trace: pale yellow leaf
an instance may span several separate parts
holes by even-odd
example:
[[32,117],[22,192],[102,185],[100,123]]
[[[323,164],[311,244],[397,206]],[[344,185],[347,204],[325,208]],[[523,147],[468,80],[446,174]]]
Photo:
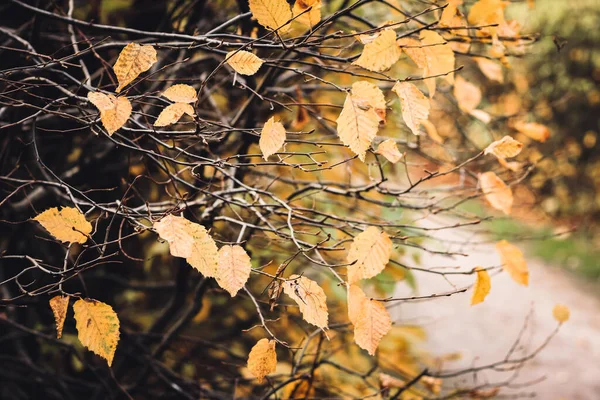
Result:
[[322,288],[315,282],[303,276],[293,275],[288,278],[284,284],[284,292],[297,303],[305,321],[325,330],[328,324],[328,311],[326,301],[326,296]]
[[407,82],[397,82],[392,89],[399,97],[403,119],[406,124],[416,136],[420,134],[419,126],[421,122],[428,119],[430,104],[429,100],[414,84]]
[[191,257],[194,239],[190,232],[190,227],[191,221],[184,218],[172,215],[168,215],[153,224],[153,227],[162,239],[168,242],[171,255],[184,258]]
[[519,248],[505,240],[502,240],[496,243],[496,248],[501,257],[503,270],[507,272],[515,282],[528,287],[529,274],[527,264]]
[[117,98],[111,94],[105,94],[101,92],[88,92],[87,97],[90,102],[100,111],[106,111],[114,108],[115,106],[114,102]]
[[219,254],[218,270],[216,280],[220,287],[224,289],[230,293],[233,298],[241,288],[243,288],[249,278],[251,270],[251,261],[249,256],[241,246],[237,245],[225,245],[219,249],[218,256]]
[[118,80],[119,84],[116,90],[117,94],[127,85],[135,79],[142,73],[150,69],[153,64],[157,62],[157,54],[155,49],[150,45],[140,45],[136,43],[129,43],[121,52],[113,68]]
[[354,339],[356,344],[360,347],[368,351],[369,354],[374,355],[380,340],[388,333],[391,328],[391,319],[389,313],[385,307],[381,302],[367,298],[363,291],[356,285],[350,285],[348,292],[348,312],[349,318],[354,326]]
[[401,54],[401,50],[396,41],[396,34],[394,30],[388,29],[384,29],[381,33],[375,40],[365,45],[359,58],[352,63],[355,64],[371,71],[380,72],[389,69],[399,58]]
[[291,26],[285,23],[292,19],[292,12],[286,0],[249,0],[249,7],[252,14],[257,20],[259,24],[274,31],[279,28],[278,32],[283,33],[287,32]]
[[503,212],[508,215],[510,214],[513,202],[513,197],[511,188],[504,183],[494,172],[489,171],[479,175],[479,182],[481,189],[484,194],[486,199],[492,207]]
[[[420,32],[421,44],[424,45],[423,50],[425,54],[426,64],[424,71],[424,76],[440,76],[450,84],[454,84],[454,72],[455,58],[453,50],[438,33],[428,30],[424,30]],[[425,80],[430,92],[428,97],[432,98],[435,93],[435,78]]]
[[388,139],[379,144],[376,153],[381,155],[385,157],[389,161],[394,164],[398,162],[402,157],[402,155],[398,149],[396,142],[392,139]]
[[276,343],[274,340],[263,339],[261,339],[254,345],[249,354],[247,365],[248,369],[257,379],[258,383],[262,383],[268,374],[275,372],[277,365],[277,358],[275,349]]
[[275,154],[284,145],[286,137],[286,132],[285,128],[281,122],[275,121],[275,117],[273,115],[265,124],[261,132],[259,142],[259,146],[263,154],[263,158],[267,160],[269,156]]
[[392,242],[387,233],[377,227],[371,226],[355,237],[352,243],[347,257],[347,261],[354,264],[347,266],[348,282],[352,284],[362,279],[367,279],[378,275],[385,267],[389,261],[392,249]]
[[475,109],[476,109],[480,102],[481,102],[482,96],[481,90],[475,85],[467,81],[460,76],[457,76],[454,85],[454,95],[456,99],[460,109],[467,113],[469,113]]
[[195,116],[194,108],[191,104],[183,103],[175,103],[168,106],[162,110],[154,124],[155,127],[161,127],[166,126],[177,123],[185,113],[191,117]]
[[53,237],[62,242],[71,243],[77,242],[82,244],[86,242],[92,230],[92,225],[87,221],[85,217],[78,209],[70,207],[65,207],[60,210],[57,208],[51,208],[37,215],[34,220],[41,224]]
[[[322,5],[321,0],[311,1],[312,5],[307,5],[304,0],[296,0],[292,10],[293,15],[295,18],[294,20],[298,22],[311,28],[317,24],[321,19],[321,9]],[[312,6],[312,7],[308,12],[307,10]]]
[[483,154],[492,154],[497,157],[503,159],[510,158],[514,157],[520,153],[524,145],[520,142],[507,135],[502,138],[502,139],[495,141],[486,147]]
[[74,303],[73,309],[78,333],[78,337],[81,343],[91,351],[106,359],[109,366],[111,366],[119,339],[119,331],[120,323],[117,315],[110,306],[101,302],[94,300],[87,300],[80,299]]
[[[468,22],[473,26],[496,25],[500,25],[505,22],[504,15],[504,9],[508,2],[501,0],[478,0],[471,8],[468,15]],[[499,28],[495,26],[483,28],[477,32],[488,34],[494,36]]]
[[570,317],[570,310],[568,306],[560,304],[556,304],[553,309],[553,315],[556,321],[557,320],[561,324],[567,321]]
[[489,293],[491,288],[491,280],[489,274],[486,270],[481,267],[476,267],[476,281],[473,290],[471,302],[471,305],[474,305],[483,302],[485,298]]
[[132,109],[130,101],[125,97],[116,97],[111,94],[106,95],[106,94],[98,92],[88,92],[87,98],[99,109],[101,121],[110,136],[111,135],[125,124],[131,115]]
[[227,53],[226,58],[228,66],[229,65],[238,73],[244,75],[250,76],[255,74],[260,68],[264,62],[264,61],[257,56],[250,52],[242,50],[234,51]]
[[419,68],[424,69],[427,67],[427,57],[423,45],[419,40],[412,38],[408,37],[404,37],[397,40],[397,44],[409,57]]
[[469,111],[468,113],[472,116],[478,119],[484,123],[487,124],[491,121],[492,117],[490,114],[482,110],[476,109]]
[[62,336],[62,333],[67,312],[70,298],[67,296],[58,295],[50,299],[49,303],[53,313],[56,323],[57,337],[59,340]]
[[541,142],[545,142],[550,136],[550,132],[549,128],[542,124],[530,122],[517,121],[511,125],[516,129],[516,130],[534,140]]
[[364,108],[372,108],[382,122],[386,120],[386,102],[384,94],[379,87],[372,83],[365,81],[358,81],[353,84],[351,90],[355,102]]
[[170,87],[161,94],[171,101],[175,103],[193,103],[197,101],[197,93],[195,89],[191,86],[186,84],[177,84]]
[[502,83],[504,82],[504,76],[503,72],[502,65],[495,61],[486,58],[480,57],[475,57],[474,59],[483,75],[487,77],[490,80]]

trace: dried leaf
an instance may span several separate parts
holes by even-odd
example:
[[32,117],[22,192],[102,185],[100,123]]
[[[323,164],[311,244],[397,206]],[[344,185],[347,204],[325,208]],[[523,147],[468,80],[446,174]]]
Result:
[[[425,55],[427,66],[424,71],[424,76],[428,76],[443,75],[443,78],[450,84],[454,84],[454,72],[455,58],[454,53],[452,49],[439,34],[433,31],[423,30],[420,34],[421,41]],[[429,97],[431,98],[435,95],[435,78],[425,80],[430,90]]]
[[285,128],[281,122],[276,122],[273,115],[265,124],[261,132],[259,142],[259,146],[263,154],[263,158],[267,160],[269,156],[275,154],[284,145],[286,137],[286,132]]
[[388,333],[391,328],[391,319],[389,313],[383,304],[379,301],[368,299],[362,290],[356,285],[350,285],[348,292],[348,314],[350,319],[354,326],[354,340],[358,346],[368,351],[369,355],[374,355],[380,340]]
[[171,101],[175,103],[193,103],[197,101],[197,93],[195,89],[191,86],[186,84],[177,84],[170,87],[161,94]]
[[[495,25],[500,25],[505,22],[504,15],[504,8],[508,2],[501,0],[478,0],[471,8],[468,15],[468,21],[472,26]],[[497,31],[497,26],[487,27],[481,29],[480,32],[495,36]]]
[[191,256],[194,241],[193,237],[189,232],[191,222],[184,218],[172,215],[168,215],[152,225],[162,239],[168,241],[171,255],[178,257],[186,258]]
[[478,87],[462,78],[461,76],[457,76],[455,81],[454,88],[454,95],[456,99],[460,109],[467,113],[469,113],[477,108],[482,99],[482,95],[481,91]]
[[365,45],[362,53],[358,59],[352,63],[353,65],[357,65],[371,71],[380,72],[389,69],[399,58],[401,54],[401,50],[396,41],[396,34],[394,30],[388,29],[384,29],[381,33],[375,40]]
[[292,12],[286,0],[249,0],[249,7],[252,14],[257,20],[259,24],[274,31],[279,28],[278,32],[283,33],[287,32],[290,28],[290,24],[283,25],[292,19]]
[[264,377],[271,373],[275,372],[277,364],[277,358],[275,349],[276,343],[274,340],[261,339],[254,345],[249,354],[247,365],[248,369],[257,379],[259,384],[264,381]]
[[142,73],[150,69],[153,64],[157,62],[157,54],[155,49],[150,45],[140,45],[136,43],[129,43],[121,52],[113,68],[118,80],[119,84],[116,90],[117,94],[127,85],[135,79]]
[[502,139],[495,141],[486,147],[483,154],[492,154],[497,157],[503,159],[510,158],[514,157],[520,153],[524,145],[520,142],[507,135],[502,138]]
[[541,142],[545,142],[550,136],[550,132],[549,128],[542,124],[536,123],[529,123],[518,121],[512,124],[512,125],[516,130],[534,140]]
[[376,227],[371,226],[354,238],[347,257],[347,261],[352,264],[347,267],[348,283],[352,284],[362,279],[367,279],[378,275],[385,267],[389,261],[392,249],[392,242],[387,233]]
[[397,82],[392,89],[399,97],[403,119],[405,123],[415,135],[419,135],[420,131],[419,126],[423,120],[428,120],[430,105],[429,99],[413,84],[408,82]]
[[528,271],[527,264],[519,248],[505,240],[497,242],[496,248],[501,257],[503,268],[511,277],[516,282],[525,286],[528,286],[529,273]]
[[227,53],[226,58],[226,63],[232,67],[237,73],[244,75],[250,76],[255,74],[260,68],[264,62],[264,61],[257,56],[250,52],[242,50],[234,51]]
[[486,296],[488,295],[491,288],[491,282],[489,274],[486,270],[481,267],[476,267],[476,281],[474,287],[471,301],[471,305],[474,305],[483,302]]
[[59,340],[62,336],[62,333],[67,312],[70,298],[67,296],[58,295],[50,299],[49,303],[53,313],[56,323],[57,337]]
[[78,209],[70,207],[65,207],[60,210],[57,208],[51,208],[36,216],[34,220],[41,224],[54,238],[62,242],[71,243],[85,243],[92,230],[92,226],[85,218],[85,217]]
[[396,142],[392,139],[388,139],[379,144],[376,153],[381,155],[385,157],[389,161],[394,164],[398,162],[403,156],[398,149]]
[[175,103],[168,106],[162,110],[154,124],[155,127],[161,127],[166,126],[177,123],[185,113],[191,117],[195,116],[194,108],[191,104],[183,103]]
[[105,94],[101,92],[88,92],[87,97],[90,102],[100,111],[107,111],[115,107],[114,101],[117,100],[115,96],[111,94]]
[[102,123],[109,135],[111,135],[125,124],[131,115],[132,109],[130,101],[125,97],[116,97],[111,94],[106,95],[106,94],[98,92],[88,92],[87,98],[99,109]]
[[232,297],[236,296],[237,292],[243,287],[249,278],[251,270],[251,261],[249,256],[241,246],[237,245],[225,245],[219,249],[218,256],[219,256],[218,267],[218,272],[216,276],[216,280],[220,287],[229,292]]
[[[292,12],[295,19],[294,20],[298,22],[311,28],[317,24],[321,19],[321,10],[322,4],[321,0],[311,1],[311,5],[306,4],[305,0],[296,0],[296,1],[292,9]],[[312,6],[312,8],[307,13],[308,8]]]
[[119,339],[119,331],[120,323],[117,315],[110,306],[101,302],[94,300],[84,300],[82,299],[75,302],[73,307],[79,341],[91,351],[106,359],[109,366],[111,366]]
[[553,309],[553,315],[556,321],[557,320],[561,324],[567,321],[570,317],[570,308],[565,305],[560,304],[556,304]]
[[288,278],[284,284],[284,292],[295,301],[298,305],[305,321],[314,325],[322,329],[326,329],[328,324],[328,311],[326,301],[326,296],[322,288],[315,282],[303,276],[293,275]]
[[513,202],[513,197],[511,189],[493,172],[489,171],[479,175],[479,182],[481,189],[484,194],[486,199],[492,207],[503,212],[508,215],[510,214]]
[[504,83],[504,77],[502,67],[502,65],[492,60],[486,58],[480,57],[475,57],[474,59],[478,65],[482,73],[489,79],[500,83]]

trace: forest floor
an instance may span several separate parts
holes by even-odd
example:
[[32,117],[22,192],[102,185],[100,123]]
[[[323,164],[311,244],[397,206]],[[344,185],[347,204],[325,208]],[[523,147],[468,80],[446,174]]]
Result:
[[[557,303],[566,304],[571,310],[570,320],[562,325],[556,335],[535,357],[524,365],[510,387],[501,388],[499,395],[510,398],[537,398],[547,400],[600,400],[600,299],[598,285],[589,284],[568,271],[536,260],[528,259],[530,274],[529,287],[518,286],[506,273],[492,273],[492,289],[484,302],[470,307],[471,290],[447,297],[405,303],[394,309],[395,322],[401,324],[418,324],[427,331],[427,339],[420,347],[433,358],[459,352],[460,359],[444,363],[443,370],[451,370],[485,365],[504,359],[517,337],[521,336],[521,342],[513,358],[536,350],[558,326],[552,315],[553,306]],[[452,244],[446,249],[469,254],[451,259],[431,252],[422,258],[421,267],[428,268],[453,265],[463,267],[492,266],[501,264],[493,242],[480,236],[451,229],[439,231],[434,235],[445,248],[449,243],[476,238],[480,243],[476,245]],[[442,276],[415,272],[418,295],[448,292],[455,288]],[[504,372],[485,371],[477,375],[477,383],[502,381],[512,374]],[[474,276],[450,275],[449,280],[459,288],[471,284]],[[459,387],[473,382],[474,376],[470,374],[462,380],[455,380],[445,383]],[[414,293],[405,285],[400,285],[396,291],[395,296],[410,296]],[[520,335],[528,315],[531,315],[524,333]],[[518,244],[526,253],[527,244]]]

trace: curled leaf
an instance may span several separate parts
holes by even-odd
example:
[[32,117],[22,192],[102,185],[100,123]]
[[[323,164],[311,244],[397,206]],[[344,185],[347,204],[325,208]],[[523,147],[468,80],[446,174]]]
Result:
[[481,267],[476,267],[476,281],[473,290],[471,302],[471,305],[474,305],[483,302],[486,296],[488,295],[491,288],[491,280],[489,274],[486,270]]
[[195,116],[194,108],[191,104],[183,103],[175,103],[168,106],[162,110],[154,124],[155,127],[161,127],[166,126],[177,123],[185,113],[191,117]]
[[84,215],[77,209],[72,207],[65,207],[60,210],[57,208],[51,208],[36,216],[34,220],[41,224],[53,237],[62,242],[71,243],[85,243],[92,230],[92,225],[86,220]]
[[57,336],[58,340],[62,337],[62,333],[67,312],[70,298],[67,296],[58,295],[50,299],[49,303],[55,319],[56,324]]
[[502,138],[502,139],[495,141],[486,147],[483,154],[492,154],[498,158],[505,159],[514,157],[520,153],[524,145],[520,142],[507,135]]
[[84,300],[82,299],[75,302],[73,307],[79,341],[90,350],[103,358],[107,360],[109,366],[111,366],[119,339],[119,331],[120,323],[117,315],[109,305],[95,300]]
[[247,365],[248,369],[257,379],[258,383],[262,383],[268,374],[275,372],[277,364],[277,358],[275,349],[276,343],[274,340],[263,339],[261,339],[254,345],[249,354]]
[[118,80],[119,84],[116,90],[117,94],[127,85],[135,79],[142,73],[150,69],[153,64],[157,62],[157,54],[155,49],[150,45],[140,45],[136,43],[129,43],[121,52],[113,68]]

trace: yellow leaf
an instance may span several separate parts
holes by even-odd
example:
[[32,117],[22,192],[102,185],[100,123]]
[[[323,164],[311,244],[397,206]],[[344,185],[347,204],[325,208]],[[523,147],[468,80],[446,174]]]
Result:
[[68,296],[62,296],[58,295],[50,299],[49,303],[55,318],[57,334],[57,338],[60,339],[62,335],[63,328],[66,317],[69,301],[70,300]]
[[75,302],[73,307],[79,341],[91,351],[106,359],[109,366],[111,366],[119,339],[119,330],[120,324],[117,315],[110,306],[101,302],[94,300],[84,300],[82,299]]
[[284,145],[286,137],[286,132],[285,128],[281,122],[276,122],[273,115],[265,124],[261,132],[259,142],[259,146],[263,154],[263,158],[267,160],[269,156],[275,154]]
[[191,104],[183,103],[175,103],[168,106],[162,110],[154,124],[155,127],[161,127],[166,126],[177,123],[185,113],[191,117],[195,116],[194,108]]
[[328,324],[328,311],[326,301],[326,296],[322,288],[315,282],[303,276],[296,275],[292,275],[285,282],[283,288],[285,293],[297,303],[303,316],[304,320],[322,329],[326,329]]
[[505,240],[497,242],[496,248],[501,257],[503,268],[511,277],[516,282],[525,286],[528,286],[528,282],[529,274],[526,261],[525,260],[522,253],[519,248]]
[[396,34],[394,30],[388,29],[382,31],[380,35],[373,41],[365,45],[361,56],[352,64],[362,67],[371,71],[380,72],[389,69],[399,58],[401,54],[401,50],[396,41]]
[[[507,3],[506,1],[498,0],[478,0],[471,8],[468,15],[468,22],[473,26],[494,25],[500,25],[505,22],[504,15],[504,9]],[[487,27],[481,29],[480,32],[495,36],[498,28],[497,26]]]
[[[421,44],[425,46],[423,48],[427,65],[424,71],[424,76],[430,76],[443,75],[443,78],[450,84],[454,84],[454,72],[449,72],[454,70],[455,58],[453,50],[439,34],[433,31],[424,30],[420,32]],[[435,78],[426,79],[426,84],[429,82],[428,86],[430,91],[429,96],[431,99],[435,93]]]
[[290,26],[289,24],[283,25],[292,19],[292,12],[286,0],[249,0],[249,7],[255,19],[257,19],[258,23],[266,28],[273,30],[280,28],[278,31],[281,33],[285,33],[289,30]]
[[150,45],[140,45],[136,43],[129,43],[121,52],[113,68],[118,80],[119,84],[116,90],[117,94],[127,85],[135,79],[142,73],[150,69],[153,64],[157,62],[157,54],[155,49]]
[[421,122],[428,119],[430,104],[429,100],[414,84],[407,82],[397,82],[392,89],[399,96],[403,119],[405,123],[415,135],[419,135],[420,131],[419,126]]
[[[322,4],[321,0],[311,1],[312,5],[307,5],[305,0],[297,0],[296,1],[292,9],[293,17],[294,15],[296,21],[311,28],[317,24],[321,19],[321,10]],[[312,6],[309,12],[305,10]]]
[[560,304],[556,304],[553,309],[553,315],[556,320],[561,324],[567,321],[570,317],[570,308],[565,305]]
[[189,232],[191,222],[184,218],[172,215],[168,215],[152,225],[162,239],[168,241],[171,255],[178,257],[186,258],[191,256],[194,240],[192,236]]
[[489,274],[486,270],[481,267],[476,267],[476,281],[474,287],[471,301],[471,305],[474,305],[483,302],[486,296],[488,295],[491,288],[491,282]]
[[444,143],[444,139],[440,136],[435,125],[428,120],[424,120],[420,122],[425,128],[429,137],[435,142],[439,144],[443,144]]
[[260,68],[264,62],[264,61],[252,53],[244,50],[240,50],[238,51],[234,51],[227,53],[226,58],[226,63],[232,67],[237,73],[244,75],[250,76],[255,74]]
[[275,349],[276,343],[274,340],[261,339],[254,345],[249,354],[247,365],[248,369],[257,379],[259,384],[264,381],[264,377],[271,373],[275,372],[277,364],[277,358]]
[[392,242],[387,233],[377,227],[371,226],[354,238],[347,257],[347,261],[352,264],[347,267],[348,283],[352,284],[362,279],[367,279],[378,275],[385,267],[389,261],[392,249]]
[[481,91],[478,87],[462,78],[460,75],[456,79],[454,86],[454,95],[456,99],[460,109],[467,113],[469,113],[477,108],[482,99],[482,95]]
[[186,84],[177,84],[170,87],[161,94],[171,101],[175,103],[193,103],[197,101],[197,93],[195,89],[191,86]]
[[391,319],[389,313],[385,307],[381,302],[367,298],[363,291],[356,285],[350,285],[348,292],[348,312],[349,318],[354,326],[354,340],[358,346],[368,351],[373,356],[380,341],[391,329]]
[[550,136],[550,130],[545,125],[537,123],[529,123],[518,121],[512,124],[512,125],[516,130],[534,140],[541,142],[545,142]]
[[218,256],[219,254],[218,270],[216,280],[220,287],[224,289],[230,293],[233,298],[241,288],[243,288],[249,278],[251,270],[251,262],[250,258],[244,249],[238,245],[225,245],[219,249]]
[[462,26],[456,23],[457,18],[462,17],[462,13],[458,10],[458,6],[463,4],[463,0],[449,0],[446,7],[443,11],[439,22],[439,26],[446,27],[453,27]]
[[504,82],[504,77],[502,67],[502,65],[492,60],[486,58],[480,57],[474,57],[475,60],[480,70],[488,79],[502,83]]
[[62,242],[71,243],[77,242],[82,244],[86,242],[92,230],[92,226],[85,218],[85,217],[78,209],[70,207],[64,207],[59,212],[58,208],[51,208],[33,218],[44,227],[53,237]]
[[507,135],[502,138],[502,139],[495,141],[486,147],[484,151],[485,154],[492,154],[497,157],[502,159],[514,157],[520,153],[524,145],[520,142]]
[[[430,76],[426,49],[424,45],[421,41],[409,37],[400,39],[396,42],[401,48],[415,63],[418,67],[422,69],[422,76],[426,78],[426,77]],[[428,78],[423,80],[428,89],[431,98],[435,94],[436,84],[435,78]]]
[[385,157],[389,161],[394,164],[398,162],[402,157],[402,155],[398,149],[396,142],[392,139],[388,139],[379,144],[376,153],[381,155]]
[[486,199],[492,207],[503,212],[508,215],[510,214],[513,202],[513,196],[510,187],[505,184],[495,173],[490,171],[491,172],[486,172],[479,175],[479,182],[481,189],[484,194]]
[[107,95],[99,92],[88,92],[87,98],[99,109],[102,123],[109,135],[111,135],[125,124],[131,115],[132,109],[130,101],[125,97],[116,97],[111,94]]

